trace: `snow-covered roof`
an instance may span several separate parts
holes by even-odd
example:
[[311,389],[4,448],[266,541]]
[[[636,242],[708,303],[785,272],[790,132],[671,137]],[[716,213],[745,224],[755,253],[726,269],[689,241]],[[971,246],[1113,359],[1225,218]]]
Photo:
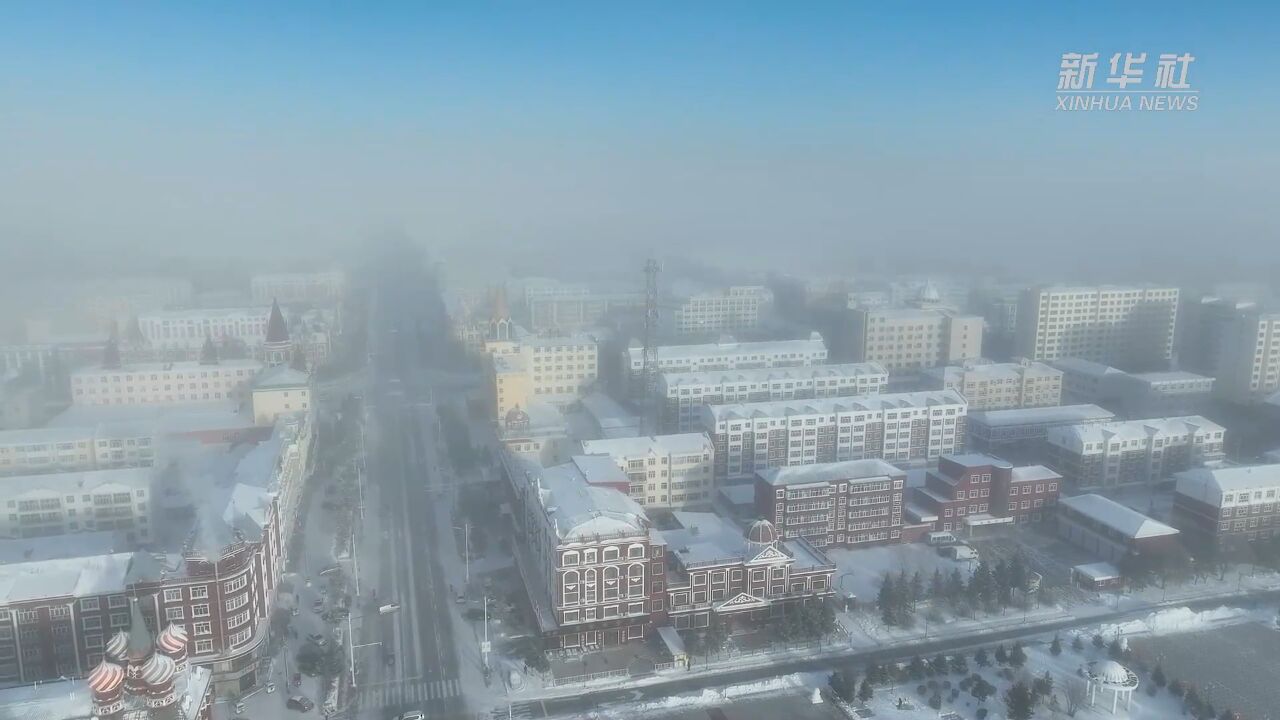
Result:
[[968,423],[994,427],[1052,424],[1070,424],[1110,420],[1115,417],[1114,413],[1093,404],[1070,405],[981,411],[976,411],[968,413]]
[[1224,493],[1233,493],[1280,488],[1280,463],[1258,465],[1216,468],[1196,468],[1176,473],[1176,493],[1207,502],[1215,506],[1219,504]]
[[158,575],[158,566],[146,553],[127,552],[0,565],[0,606],[41,599],[85,597],[123,592],[133,582],[155,579]]
[[1054,481],[1061,480],[1062,476],[1055,471],[1043,465],[1027,465],[1013,468],[1011,476],[1011,482],[1015,483],[1045,481]]
[[648,520],[642,507],[628,496],[612,488],[590,485],[577,464],[571,463],[545,468],[526,458],[518,458],[534,476],[539,500],[546,516],[560,538],[566,541],[585,540],[597,535],[601,536],[625,534],[643,535],[647,532]]
[[572,455],[571,462],[585,481],[592,485],[601,485],[618,484],[625,485],[629,482],[625,473],[618,466],[612,457],[603,454],[599,455]]
[[254,380],[252,385],[255,390],[294,388],[302,388],[308,385],[310,377],[308,373],[300,371],[286,365],[277,365],[261,372]]
[[1206,433],[1225,432],[1225,428],[1200,415],[1063,426],[1052,428],[1048,431],[1047,440],[1051,443],[1062,446],[1078,446],[1084,443],[1107,443],[1115,441],[1142,440],[1172,436],[1193,436]]
[[984,467],[988,466],[997,467],[1011,467],[1009,462],[991,455],[983,453],[959,453],[957,454],[945,455],[940,458],[965,467]]
[[150,489],[155,471],[148,467],[138,467],[37,474],[6,477],[0,480],[0,498],[18,498],[30,494],[38,495],[43,493],[58,496],[114,489],[132,494],[134,490]]
[[955,365],[928,369],[924,371],[925,375],[938,379],[958,382],[964,377],[971,377],[976,380],[1012,379],[1016,380],[1028,376],[1039,376],[1050,377],[1063,375],[1061,371],[1041,362],[1024,363],[1010,362],[1008,363],[968,363],[962,366]]
[[955,390],[941,390],[907,393],[898,393],[815,399],[770,401],[704,406],[714,422],[757,417],[775,417],[791,415],[827,415],[844,412],[877,412],[896,409],[919,408],[941,405],[966,406],[964,398]]
[[1059,503],[1116,531],[1129,538],[1138,539],[1178,534],[1178,530],[1103,496],[1095,494],[1085,494],[1061,499]]
[[662,380],[669,389],[684,386],[716,386],[741,383],[764,383],[794,381],[808,382],[818,379],[870,376],[887,376],[887,372],[883,366],[877,363],[848,363],[840,364],[744,369],[662,373]]
[[[755,342],[738,342],[730,338],[724,342],[683,345],[666,345],[657,347],[657,357],[660,364],[664,361],[676,361],[683,360],[693,362],[728,356],[760,355],[776,357],[796,353],[807,357],[816,354],[826,355],[826,344],[819,333],[813,332],[808,339],[759,341]],[[629,347],[628,351],[632,364],[641,362],[643,358],[643,349],[639,347]]]
[[123,531],[95,531],[61,535],[22,538],[0,539],[0,565],[19,563],[82,557],[86,548],[93,548],[100,552],[109,553],[116,552],[117,548],[133,547],[136,543],[128,541]]
[[1122,375],[1126,373],[1118,369],[1104,364],[1075,357],[1067,357],[1054,360],[1050,362],[1051,366],[1063,372],[1098,378],[1114,375]]
[[72,373],[73,376],[84,375],[114,375],[136,373],[184,372],[207,370],[212,368],[231,369],[244,369],[257,370],[264,366],[262,362],[252,359],[225,359],[212,366],[202,364],[196,361],[149,362],[125,364],[118,368],[111,368],[91,367],[78,369]]
[[1142,383],[1152,385],[1158,385],[1170,383],[1184,383],[1211,384],[1215,378],[1185,371],[1165,371],[1167,372],[1127,373],[1127,377]]
[[237,431],[256,427],[250,413],[242,413],[239,403],[233,400],[153,405],[73,405],[49,421],[48,427],[107,427],[128,423],[138,426],[142,424],[156,428],[157,434],[173,435],[213,431]]
[[904,476],[905,472],[893,465],[881,459],[863,459],[828,463],[770,468],[757,471],[757,477],[770,485],[777,486],[848,481],[857,482]]
[[686,567],[698,563],[741,561],[746,554],[747,543],[743,530],[726,521],[715,513],[678,511],[672,513],[680,528],[660,531],[665,543]]
[[583,408],[606,435],[611,431],[619,431],[632,430],[638,428],[640,420],[638,415],[629,411],[619,403],[602,392],[591,392],[583,397],[580,401]]
[[1117,579],[1121,577],[1119,570],[1113,564],[1106,562],[1098,562],[1094,563],[1082,564],[1074,566],[1073,570],[1095,582],[1111,580]]
[[603,454],[618,458],[644,457],[650,455],[674,455],[710,453],[714,446],[704,433],[682,433],[677,434],[582,441],[583,452],[587,454]]

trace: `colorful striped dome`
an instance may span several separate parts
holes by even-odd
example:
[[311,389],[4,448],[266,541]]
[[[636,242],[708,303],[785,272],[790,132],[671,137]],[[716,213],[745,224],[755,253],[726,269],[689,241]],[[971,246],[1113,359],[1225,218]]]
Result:
[[175,623],[167,626],[161,633],[157,639],[156,644],[159,650],[168,655],[173,655],[181,652],[185,652],[187,648],[187,634],[184,626]]
[[103,659],[90,673],[87,679],[87,683],[92,692],[99,694],[107,694],[116,691],[122,684],[125,678],[125,669],[120,666]]
[[107,656],[118,661],[124,660],[128,649],[129,637],[127,632],[122,630],[114,635],[108,642],[105,648]]
[[151,656],[141,669],[141,680],[149,686],[156,687],[161,686],[172,681],[176,673],[176,665],[172,659],[164,655],[157,653]]

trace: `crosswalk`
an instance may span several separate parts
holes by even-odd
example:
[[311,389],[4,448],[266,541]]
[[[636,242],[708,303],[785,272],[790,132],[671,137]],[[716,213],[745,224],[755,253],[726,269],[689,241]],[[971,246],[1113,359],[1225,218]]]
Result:
[[541,711],[537,703],[519,703],[514,705],[494,708],[491,712],[492,717],[496,720],[532,720],[530,719],[541,717]]
[[360,708],[374,708],[447,699],[461,695],[461,688],[457,678],[445,680],[409,682],[399,682],[357,688],[356,702]]

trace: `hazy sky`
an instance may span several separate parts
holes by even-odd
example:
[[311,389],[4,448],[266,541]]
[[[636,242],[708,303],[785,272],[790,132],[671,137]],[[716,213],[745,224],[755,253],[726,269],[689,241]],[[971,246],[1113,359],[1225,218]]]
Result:
[[[9,2],[0,13],[0,262],[31,249],[92,254],[103,248],[228,255],[350,245],[387,230],[401,230],[438,247],[512,249],[524,257],[593,245],[684,251],[754,263],[841,272],[880,254],[1081,270],[1103,257],[1127,267],[1152,253],[1171,266],[1213,261],[1279,269],[1280,84],[1275,78],[1280,21],[1278,3],[851,3],[498,3],[298,3],[294,4]],[[1159,52],[1194,53],[1190,80],[1202,92],[1197,113],[1060,113],[1053,102],[1061,52],[1148,52],[1148,81]]]

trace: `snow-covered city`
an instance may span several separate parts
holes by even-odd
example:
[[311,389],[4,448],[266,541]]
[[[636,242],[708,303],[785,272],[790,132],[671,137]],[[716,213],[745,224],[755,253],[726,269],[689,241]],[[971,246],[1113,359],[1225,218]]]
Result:
[[1258,75],[1280,26],[1280,7],[1006,3],[958,7],[823,3],[647,4],[12,3],[0,16],[0,503],[0,720],[1171,720],[1280,720],[1280,242],[1275,210],[1276,106]]

